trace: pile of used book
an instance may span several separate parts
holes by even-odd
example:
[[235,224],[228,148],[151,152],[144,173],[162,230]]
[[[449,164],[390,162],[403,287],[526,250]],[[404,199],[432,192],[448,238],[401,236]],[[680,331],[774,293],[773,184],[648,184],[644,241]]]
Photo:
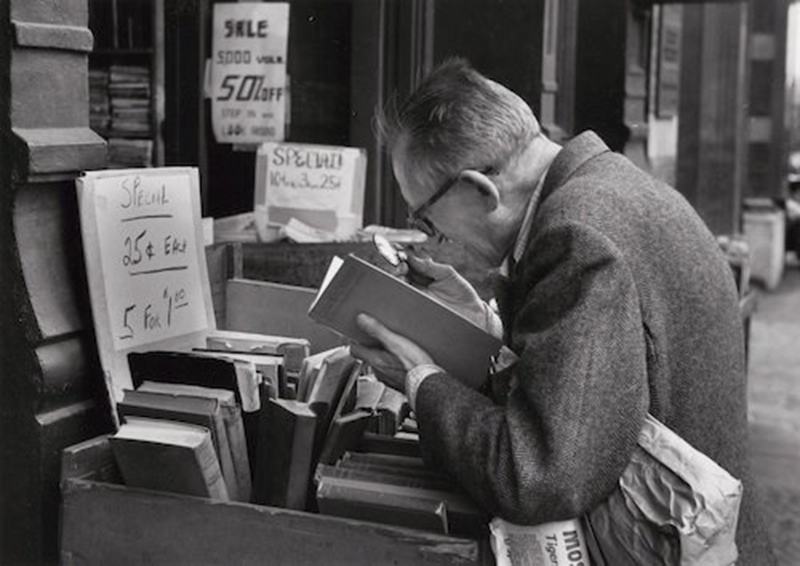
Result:
[[151,167],[153,163],[154,137],[151,106],[151,76],[149,67],[138,65],[112,65],[108,67],[91,67],[89,74],[90,104],[90,127],[108,140],[108,160],[110,168]]
[[479,539],[487,537],[488,517],[479,510],[466,494],[456,487],[448,476],[428,469],[419,456],[397,455],[397,448],[390,441],[374,445],[380,452],[360,452],[348,451],[333,465],[319,464],[315,471],[316,499],[319,513],[432,531],[440,533]]
[[120,428],[109,440],[122,481],[128,486],[229,501],[239,501],[365,520],[470,537],[485,537],[488,520],[446,476],[426,468],[420,456],[416,425],[404,395],[382,384],[342,347],[310,355],[307,340],[281,337],[255,344],[252,338],[232,339],[229,333],[223,340],[209,335],[206,348],[189,351],[149,351],[128,354],[133,386],[117,404]]

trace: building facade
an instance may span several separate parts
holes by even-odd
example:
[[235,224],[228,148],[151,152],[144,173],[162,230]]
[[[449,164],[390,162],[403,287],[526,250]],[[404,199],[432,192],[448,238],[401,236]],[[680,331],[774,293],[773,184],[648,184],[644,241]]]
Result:
[[[717,235],[739,232],[743,199],[748,196],[780,198],[785,194],[786,139],[785,60],[787,0],[665,3],[629,0],[291,0],[289,55],[293,97],[289,140],[365,147],[369,156],[365,221],[402,227],[406,210],[395,187],[388,158],[372,132],[373,110],[410,91],[430,67],[449,56],[467,57],[477,69],[514,89],[532,106],[550,137],[562,142],[585,129],[595,129],[611,147],[678,187]],[[129,56],[96,51],[99,29],[90,29],[91,0],[6,0],[0,4],[0,283],[6,294],[0,308],[0,429],[3,435],[0,464],[0,561],[4,564],[57,564],[60,451],[66,446],[113,429],[96,352],[82,256],[74,182],[81,171],[106,167],[106,141],[89,127],[89,64],[95,57]],[[212,0],[150,0],[150,46],[137,55],[151,61],[159,145],[154,164],[196,165],[202,174],[204,214],[217,217],[246,210],[252,203],[254,153],[215,143],[210,132],[209,103],[203,93],[203,75],[210,48]]]

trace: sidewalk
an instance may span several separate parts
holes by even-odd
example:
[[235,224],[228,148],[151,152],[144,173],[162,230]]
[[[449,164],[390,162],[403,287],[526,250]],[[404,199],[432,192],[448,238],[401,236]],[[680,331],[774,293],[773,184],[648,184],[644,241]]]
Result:
[[788,265],[779,288],[772,292],[759,291],[757,309],[753,316],[751,328],[749,371],[749,409],[751,456],[755,474],[759,480],[763,505],[775,551],[781,566],[800,566],[800,265],[794,261]]

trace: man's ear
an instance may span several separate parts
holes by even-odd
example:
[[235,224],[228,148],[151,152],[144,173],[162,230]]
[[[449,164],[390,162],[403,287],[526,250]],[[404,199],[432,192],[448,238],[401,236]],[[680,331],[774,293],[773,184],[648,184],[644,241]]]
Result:
[[485,200],[490,211],[494,211],[500,204],[500,193],[499,189],[493,180],[481,172],[471,169],[465,169],[460,172],[459,176],[459,180],[463,182],[468,183],[476,187],[481,195]]

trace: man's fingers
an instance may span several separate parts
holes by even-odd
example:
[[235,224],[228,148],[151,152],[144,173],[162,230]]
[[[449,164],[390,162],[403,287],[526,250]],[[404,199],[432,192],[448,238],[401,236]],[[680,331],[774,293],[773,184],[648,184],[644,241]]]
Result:
[[367,314],[361,313],[356,319],[356,324],[365,332],[380,342],[387,350],[392,351],[391,346],[397,344],[399,336],[387,328],[377,320]]
[[454,270],[450,265],[438,263],[429,258],[421,258],[411,255],[409,255],[407,260],[410,268],[415,271],[436,280],[444,279],[452,275]]
[[361,329],[372,337],[384,343],[384,337],[388,331],[378,320],[364,313],[357,315],[356,322]]
[[398,355],[404,339],[387,328],[380,322],[376,319],[364,313],[358,315],[356,320],[359,327],[372,337],[379,341],[389,352]]
[[370,316],[362,313],[358,315],[357,320],[359,327],[382,344],[386,351],[396,357],[406,370],[410,369],[417,365],[424,363],[432,363],[429,355],[413,342],[407,338],[393,332],[387,328],[377,320]]
[[358,343],[350,343],[350,349],[351,355],[356,358],[364,361],[374,366],[379,365],[385,365],[390,357],[395,360],[395,356],[388,349],[368,347]]

